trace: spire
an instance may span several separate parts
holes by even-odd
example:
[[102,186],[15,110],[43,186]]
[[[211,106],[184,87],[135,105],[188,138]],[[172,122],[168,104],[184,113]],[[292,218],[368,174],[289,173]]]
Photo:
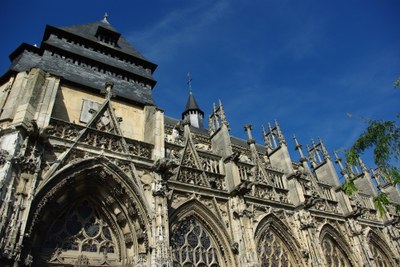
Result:
[[345,169],[342,163],[342,159],[338,156],[337,151],[334,151],[335,161],[338,164],[341,171],[342,176],[345,172]]
[[275,127],[277,132],[277,136],[281,144],[286,144],[286,141],[283,135],[280,127],[276,119],[275,120]]
[[381,174],[379,169],[371,169],[372,175],[372,179],[373,177],[376,181],[377,185],[379,189],[381,188],[383,184],[382,183]]
[[252,129],[252,125],[250,124],[248,124],[244,126],[245,131],[247,132],[248,138],[248,143],[250,144],[254,144],[255,142],[254,137],[253,139],[251,131]]
[[269,132],[266,132],[264,127],[263,126],[263,131],[264,141],[267,147],[271,149],[272,151],[283,146],[281,145],[286,145],[286,141],[284,137],[280,127],[276,119],[273,126],[272,124],[268,122],[268,128]]
[[230,130],[229,124],[227,120],[227,118],[223,107],[222,102],[223,101],[219,100],[219,112],[221,123],[225,124],[229,131],[229,128]]
[[204,114],[204,113],[200,108],[192,92],[190,92],[186,105],[185,110],[184,109],[183,114],[188,113],[190,111],[197,111],[202,114]]
[[320,139],[317,139],[320,141],[317,143],[316,144],[313,138],[311,140],[311,149],[307,144],[307,148],[310,160],[314,168],[326,162],[326,156],[325,158],[324,148],[321,143]]
[[267,133],[264,126],[265,125],[261,125],[262,129],[263,138],[265,146],[269,145],[268,144],[267,139],[266,140]]
[[298,150],[300,155],[300,160],[306,159],[303,153],[302,149],[302,145],[300,144],[299,143],[297,139],[295,134],[293,134],[293,138],[295,143],[295,150]]
[[319,144],[320,144],[323,155],[325,158],[326,159],[330,159],[330,156],[321,138],[319,137],[318,136]]
[[360,156],[358,159],[359,160],[359,164],[363,172],[367,173],[368,171],[368,169],[361,158]]
[[199,128],[204,128],[204,127],[203,123],[204,113],[200,108],[193,94],[192,90],[192,86],[191,84],[192,78],[190,73],[188,73],[188,81],[187,83],[189,87],[189,96],[186,105],[185,109],[182,114],[182,119],[189,119],[190,122],[192,126]]
[[188,75],[188,79],[187,84],[189,88],[189,97],[184,111],[182,115],[183,115],[189,111],[197,111],[202,114],[204,115],[204,113],[200,108],[195,99],[193,95],[192,89],[192,85],[191,80],[192,82],[192,77],[190,72],[188,72],[187,77]]
[[212,134],[218,130],[222,125],[225,125],[229,131],[230,129],[229,124],[227,120],[223,106],[221,100],[219,100],[219,104],[218,108],[217,106],[214,102],[213,105],[213,111],[211,115],[209,117],[209,133]]

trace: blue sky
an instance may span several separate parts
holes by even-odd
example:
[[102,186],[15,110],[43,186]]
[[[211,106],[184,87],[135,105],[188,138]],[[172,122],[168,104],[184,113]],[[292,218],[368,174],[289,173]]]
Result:
[[231,133],[237,137],[247,138],[242,126],[249,123],[253,125],[253,135],[261,143],[261,125],[278,120],[288,141],[293,159],[299,159],[293,148],[292,136],[294,132],[303,145],[309,144],[311,139],[321,137],[330,151],[350,146],[366,126],[361,119],[349,118],[345,113],[351,113],[358,117],[395,120],[395,114],[399,113],[400,91],[393,90],[393,83],[400,74],[400,2],[396,0],[330,1],[326,0],[231,0],[109,1],[93,0],[60,2],[56,1],[28,1],[14,0],[4,2],[0,11],[0,20],[2,27],[0,58],[0,72],[4,73],[9,64],[8,55],[21,43],[40,44],[45,25],[64,26],[91,22],[102,19],[104,12],[108,12],[110,23],[118,30],[147,58],[159,65],[154,75],[158,82],[153,92],[155,100],[167,115],[179,118],[188,97],[187,72],[191,71],[194,95],[207,117],[212,109],[212,103],[222,99],[232,129]]

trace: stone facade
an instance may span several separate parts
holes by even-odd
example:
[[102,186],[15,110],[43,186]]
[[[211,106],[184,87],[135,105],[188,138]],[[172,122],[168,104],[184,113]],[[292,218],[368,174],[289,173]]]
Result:
[[[10,57],[12,65],[0,82],[0,196],[0,266],[289,266],[398,266],[400,262],[400,224],[393,205],[389,205],[385,214],[380,215],[374,207],[372,198],[378,194],[373,178],[381,190],[387,193],[393,203],[400,203],[399,189],[383,183],[377,169],[372,173],[360,162],[359,166],[345,167],[337,156],[333,160],[320,139],[303,149],[295,138],[298,157],[292,159],[284,136],[277,122],[263,130],[264,145],[257,144],[253,138],[251,125],[244,126],[249,139],[243,140],[230,135],[230,126],[221,102],[212,106],[207,129],[202,126],[203,114],[191,93],[181,121],[167,116],[152,102],[151,91],[155,84],[151,76],[156,67],[130,46],[106,19],[99,22],[62,28],[47,26],[40,49],[23,43]],[[341,192],[339,179],[353,179],[361,190],[350,197]],[[190,121],[196,121],[196,115],[199,125],[190,125]],[[334,160],[342,171],[336,172]]]

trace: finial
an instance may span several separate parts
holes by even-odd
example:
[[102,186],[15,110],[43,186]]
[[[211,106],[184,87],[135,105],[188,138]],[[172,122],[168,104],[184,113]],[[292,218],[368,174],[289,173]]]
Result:
[[108,19],[108,14],[106,11],[105,13],[102,21],[108,24],[109,24]]
[[192,84],[191,86],[192,77],[190,72],[187,73],[188,79],[187,83],[189,88],[189,93],[192,94]]
[[276,131],[277,129],[278,136],[282,134],[281,133],[280,127],[277,120],[276,119],[274,120]]
[[316,148],[316,144],[313,138],[312,137],[311,141],[313,149],[315,149]]
[[217,108],[215,102],[213,102],[213,116],[216,129],[217,129],[221,126],[220,125],[217,114]]
[[295,134],[293,134],[293,138],[295,143],[295,150],[298,150],[300,155],[300,161],[304,161],[302,160],[306,161],[306,159],[303,153],[302,149],[302,145],[300,144],[299,143],[297,139]]
[[381,188],[382,186],[382,182],[380,174],[379,169],[371,169],[372,174],[372,178],[374,178],[377,184],[378,188]]
[[248,144],[254,144],[255,142],[255,141],[252,136],[251,129],[252,131],[252,125],[250,124],[246,124],[244,127],[245,131],[247,132],[248,138]]
[[341,171],[342,175],[344,174],[345,170],[344,166],[343,166],[341,158],[339,157],[336,150],[334,151],[335,161],[338,164]]
[[262,130],[263,134],[264,145],[268,148],[272,150],[271,145],[271,137],[267,132],[265,129],[264,125],[261,125]]
[[366,166],[360,156],[358,159],[359,160],[359,164],[361,168],[364,172],[368,172],[368,170]]
[[104,91],[106,95],[106,99],[110,100],[114,95],[114,93],[112,91],[114,85],[113,82],[109,81],[106,81],[105,86],[105,87]]
[[222,123],[225,124],[229,131],[230,129],[230,127],[226,116],[225,113],[222,102],[219,98],[219,106],[218,111],[219,109],[219,115]]
[[244,125],[244,127],[245,131],[252,130],[252,125],[251,124],[248,124]]
[[265,146],[268,147],[270,146],[269,141],[268,135],[264,126],[265,125],[260,126],[262,127],[263,138]]
[[275,126],[277,133],[278,138],[281,144],[286,144],[286,141],[284,137],[280,127],[277,120],[275,118]]
[[295,145],[296,147],[300,145],[299,144],[295,134],[293,134],[293,138],[295,142]]
[[321,147],[322,151],[323,154],[326,159],[330,159],[330,156],[321,138],[319,137],[318,136],[318,140]]
[[337,151],[338,150],[334,150],[333,152],[335,157],[335,161],[341,161],[341,158],[338,156]]
[[269,132],[272,133],[272,129],[273,130],[271,125],[268,121],[268,124]]
[[265,129],[264,125],[261,125],[262,129],[263,136],[265,137],[267,134],[266,130]]

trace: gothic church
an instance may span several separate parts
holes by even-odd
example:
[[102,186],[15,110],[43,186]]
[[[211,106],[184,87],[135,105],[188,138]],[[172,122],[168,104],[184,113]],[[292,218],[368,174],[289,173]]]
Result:
[[[105,18],[97,22],[67,27],[46,26],[40,47],[22,43],[9,57],[12,64],[0,80],[0,266],[206,266],[221,267],[244,266],[400,266],[400,224],[393,205],[388,206],[383,215],[374,208],[373,197],[377,195],[376,182],[380,190],[388,194],[392,203],[400,204],[399,189],[383,182],[378,170],[370,171],[362,164],[347,168],[337,155],[331,155],[326,149],[322,140],[312,141],[305,148],[295,139],[295,152],[289,147],[277,121],[263,129],[264,144],[257,144],[253,138],[251,125],[244,126],[248,139],[244,140],[230,135],[230,127],[243,127],[230,124],[221,102],[207,107],[212,113],[207,119],[191,91],[180,118],[169,117],[153,102],[152,91],[156,83],[152,76],[157,66],[142,56]],[[350,197],[341,191],[339,177],[354,180],[360,190]],[[335,169],[335,164],[343,171],[339,174]]]

